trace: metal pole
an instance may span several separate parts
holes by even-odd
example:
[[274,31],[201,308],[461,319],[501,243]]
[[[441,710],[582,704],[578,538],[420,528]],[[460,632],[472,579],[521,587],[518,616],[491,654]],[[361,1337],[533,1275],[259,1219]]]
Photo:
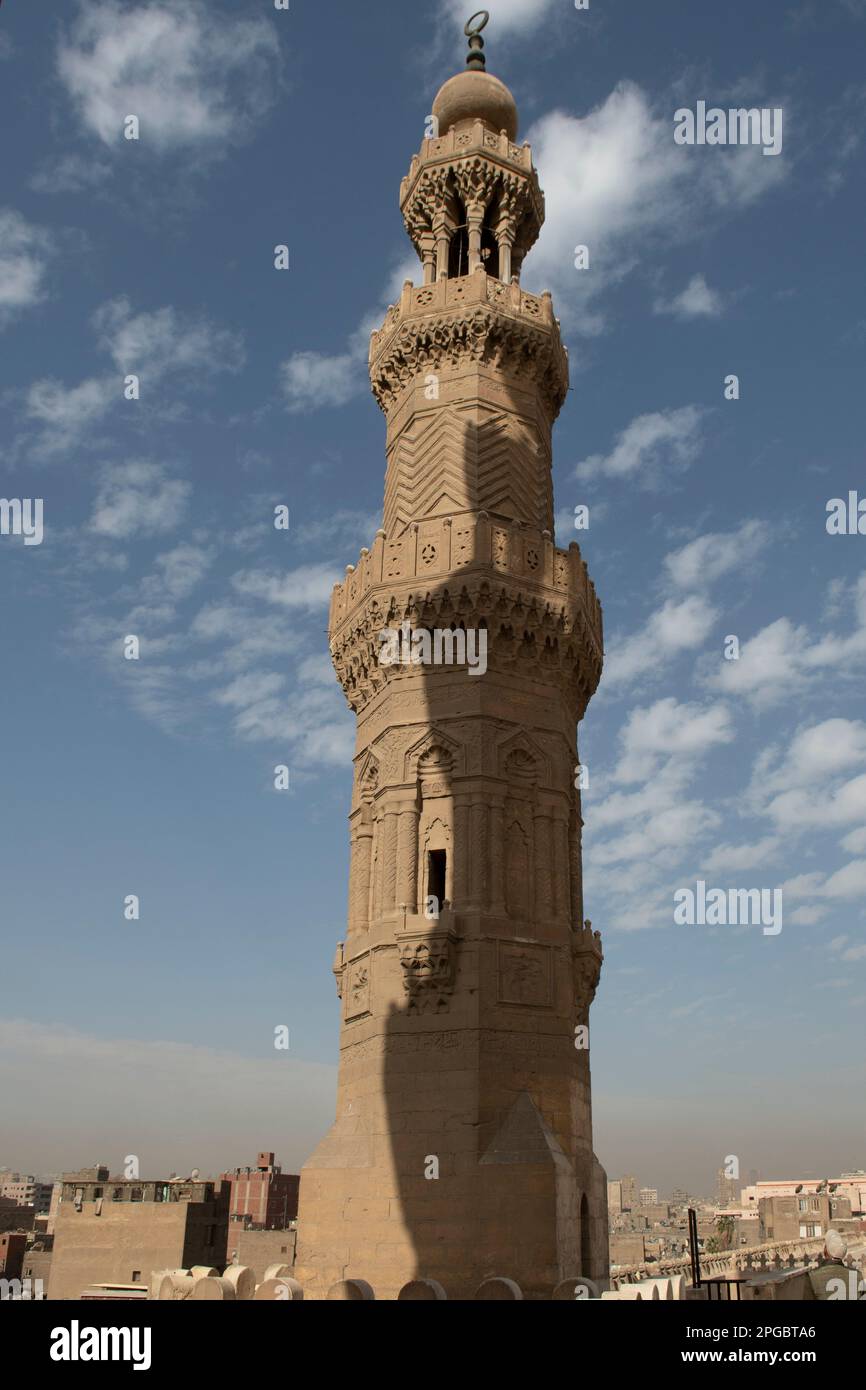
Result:
[[688,1229],[692,1278],[693,1286],[697,1288],[701,1286],[700,1258],[698,1245],[697,1224],[696,1212],[694,1208],[688,1208]]

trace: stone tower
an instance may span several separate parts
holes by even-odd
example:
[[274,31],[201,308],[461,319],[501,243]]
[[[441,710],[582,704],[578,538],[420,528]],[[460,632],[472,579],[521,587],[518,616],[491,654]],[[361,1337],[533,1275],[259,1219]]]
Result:
[[[517,144],[518,112],[508,87],[484,70],[480,40],[473,34],[467,71],[446,81],[432,105],[438,126],[413,158],[399,195],[404,222],[423,266],[423,285],[407,283],[369,347],[371,387],[388,423],[383,528],[333,593],[328,634],[335,670],[358,721],[352,804],[348,928],[333,965],[342,1010],[337,1120],[301,1172],[298,1273],[312,1298],[343,1278],[363,1278],[386,1300],[414,1277],[439,1280],[451,1298],[467,1298],[487,1276],[510,1276],[529,1297],[548,1297],[557,1281],[581,1274],[603,1282],[607,1274],[606,1179],[592,1149],[589,1054],[582,1042],[602,963],[600,936],[583,920],[580,799],[575,787],[575,730],[601,677],[602,612],[577,544],[558,550],[554,539],[550,433],[568,388],[568,365],[549,295],[531,296],[520,285],[520,268],[544,221],[544,202],[528,145]],[[400,658],[385,659],[384,632],[400,634]]]

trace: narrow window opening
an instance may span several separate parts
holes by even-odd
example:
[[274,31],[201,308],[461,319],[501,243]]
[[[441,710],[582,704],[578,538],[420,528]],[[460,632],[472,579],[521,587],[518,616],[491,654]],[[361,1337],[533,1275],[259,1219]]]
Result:
[[462,202],[458,201],[456,210],[457,214],[457,224],[452,235],[449,248],[448,279],[460,278],[468,273],[468,259],[469,245],[468,228],[465,207]]
[[500,279],[500,251],[495,229],[500,219],[500,201],[497,196],[486,210],[481,232],[481,253],[482,263],[488,275],[496,279]]
[[428,898],[436,898],[439,911],[442,910],[445,898],[447,853],[443,850],[428,851]]

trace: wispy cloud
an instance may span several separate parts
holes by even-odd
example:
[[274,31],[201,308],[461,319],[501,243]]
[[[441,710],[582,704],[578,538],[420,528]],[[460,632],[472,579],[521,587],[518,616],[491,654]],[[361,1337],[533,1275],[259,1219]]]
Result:
[[578,463],[574,476],[586,480],[601,476],[616,478],[635,478],[643,485],[655,485],[664,471],[681,471],[688,468],[699,456],[702,444],[702,423],[705,412],[696,405],[682,408],[651,412],[637,417],[620,433],[609,455],[595,454]]
[[133,5],[115,0],[79,0],[77,17],[61,39],[56,56],[58,76],[76,110],[84,130],[109,148],[122,149],[124,121],[129,114],[139,117],[142,145],[159,153],[192,149],[217,153],[246,138],[252,126],[269,107],[276,89],[279,46],[274,24],[263,15],[234,18],[221,14],[218,18],[202,0],[159,0]]
[[41,302],[46,296],[46,278],[53,247],[49,232],[29,222],[15,209],[0,209],[0,328],[5,327],[16,314]]
[[723,312],[723,301],[720,293],[710,288],[703,274],[696,274],[680,293],[669,298],[661,297],[657,298],[654,304],[654,313],[659,314],[669,314],[682,319],[691,319],[705,317],[717,317]]
[[191,485],[186,481],[168,476],[165,466],[144,460],[115,465],[106,465],[103,470],[90,523],[90,529],[100,535],[125,540],[138,535],[155,535],[176,529],[184,517],[191,492]]

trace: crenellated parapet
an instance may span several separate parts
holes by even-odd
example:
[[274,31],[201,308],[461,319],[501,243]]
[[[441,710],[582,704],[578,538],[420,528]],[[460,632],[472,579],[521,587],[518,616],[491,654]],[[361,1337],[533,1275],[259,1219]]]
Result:
[[565,400],[569,381],[568,354],[560,339],[559,322],[553,315],[551,294],[530,295],[515,282],[507,285],[479,270],[474,274],[417,287],[406,281],[399,303],[389,308],[381,330],[370,335],[370,376],[373,393],[386,415],[406,386],[425,388],[427,374],[466,363],[482,365],[519,378],[524,387],[529,385],[541,391],[553,421]]
[[484,514],[439,520],[415,527],[392,543],[381,530],[371,550],[363,549],[358,567],[348,566],[346,579],[333,589],[329,622],[330,649],[335,668],[351,708],[359,711],[389,680],[402,678],[406,667],[380,664],[380,632],[407,622],[413,627],[487,629],[489,667],[507,670],[544,668],[552,681],[573,688],[579,708],[584,708],[600,680],[603,657],[603,613],[577,543],[565,550],[557,548],[550,536],[518,524],[500,524]]

